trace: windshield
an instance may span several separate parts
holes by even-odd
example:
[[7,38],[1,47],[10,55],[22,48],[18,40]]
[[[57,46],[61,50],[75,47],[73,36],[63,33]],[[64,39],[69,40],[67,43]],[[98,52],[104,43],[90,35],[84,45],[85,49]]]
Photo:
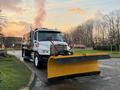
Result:
[[38,40],[41,41],[63,41],[62,36],[60,32],[39,32],[38,35]]

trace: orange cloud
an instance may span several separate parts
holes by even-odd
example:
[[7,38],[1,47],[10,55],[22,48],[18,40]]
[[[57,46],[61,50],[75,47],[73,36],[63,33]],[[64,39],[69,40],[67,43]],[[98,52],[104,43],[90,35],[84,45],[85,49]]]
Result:
[[25,24],[24,24],[20,22],[16,23],[18,22],[11,22],[13,23],[8,23],[7,27],[3,28],[3,31],[2,31],[5,36],[14,36],[19,37],[24,36],[22,35],[28,31],[25,31]]
[[80,8],[72,8],[68,10],[70,13],[75,14],[79,14],[83,17],[85,17],[86,14],[85,11]]
[[44,22],[44,25],[42,26],[53,29],[58,29],[59,31],[66,32],[70,32],[68,31],[75,27],[75,25],[73,24],[66,24],[64,23],[60,24],[54,23]]

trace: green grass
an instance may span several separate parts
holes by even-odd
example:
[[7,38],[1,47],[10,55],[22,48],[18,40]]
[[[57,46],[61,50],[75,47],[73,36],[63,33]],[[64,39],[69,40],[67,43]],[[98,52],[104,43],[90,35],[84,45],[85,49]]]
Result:
[[109,53],[111,57],[116,58],[120,58],[120,52],[114,52],[116,51],[112,52],[109,51],[108,53]]
[[87,54],[93,53],[97,53],[102,52],[104,51],[94,50],[83,50],[75,48],[74,50],[73,48],[73,52],[77,54],[82,54],[89,53]]
[[21,88],[25,87],[28,83],[30,79],[31,73],[31,71],[22,63],[18,60],[17,59],[17,58],[13,56],[9,56],[7,57],[0,57],[0,90],[19,90]]
[[120,52],[112,51],[114,52],[108,51],[96,50],[83,50],[75,48],[74,47],[73,52],[76,54],[84,54],[88,53],[88,54],[101,53],[108,53],[111,57],[116,58],[120,58]]

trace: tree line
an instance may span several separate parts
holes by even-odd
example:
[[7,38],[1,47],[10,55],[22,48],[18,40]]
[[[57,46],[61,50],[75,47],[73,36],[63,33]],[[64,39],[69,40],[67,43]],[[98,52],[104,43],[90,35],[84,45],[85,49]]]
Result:
[[120,10],[116,10],[111,12],[110,13],[105,15],[103,14],[102,14],[98,17],[97,15],[95,19],[92,19],[88,20],[81,25],[80,25],[75,28],[70,32],[68,33],[64,33],[64,37],[65,41],[69,43],[70,45],[73,44],[78,44],[82,45],[81,44],[86,46],[87,47],[93,47],[95,49],[111,50],[115,50],[120,51]]

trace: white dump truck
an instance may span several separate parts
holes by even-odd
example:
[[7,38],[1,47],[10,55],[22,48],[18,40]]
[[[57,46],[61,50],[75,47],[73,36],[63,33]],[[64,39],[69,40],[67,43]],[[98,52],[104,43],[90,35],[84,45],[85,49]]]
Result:
[[39,68],[41,67],[43,63],[47,63],[49,57],[53,55],[58,55],[66,53],[67,54],[72,54],[71,50],[70,49],[70,48],[67,43],[63,41],[62,34],[60,31],[52,29],[42,28],[37,28],[39,29],[35,29],[33,32],[32,30],[28,33],[23,36],[22,52],[23,59],[26,60],[30,60],[30,59],[34,60],[35,67]]

